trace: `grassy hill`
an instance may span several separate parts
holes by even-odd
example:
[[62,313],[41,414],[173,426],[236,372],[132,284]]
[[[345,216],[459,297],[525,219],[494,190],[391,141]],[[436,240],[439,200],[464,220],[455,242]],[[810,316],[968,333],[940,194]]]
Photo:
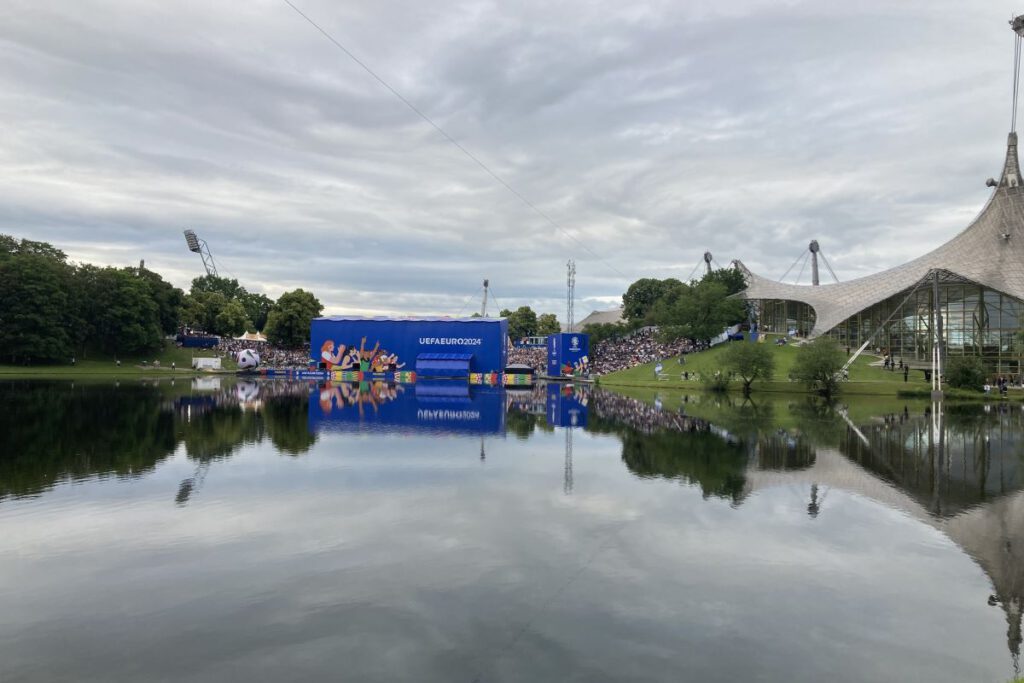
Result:
[[[639,387],[698,390],[702,384],[695,376],[705,376],[724,370],[722,358],[728,344],[721,344],[708,350],[685,355],[685,362],[680,364],[678,356],[663,360],[663,374],[668,375],[669,380],[658,380],[654,369],[656,361],[600,377],[600,385],[608,387]],[[889,371],[870,364],[879,362],[879,357],[864,353],[850,367],[850,380],[842,383],[840,390],[843,394],[917,395],[926,396],[930,395],[930,384],[921,370],[911,370],[906,384],[901,371]],[[777,336],[770,336],[765,343],[775,357],[775,372],[771,381],[757,381],[752,388],[754,392],[770,391],[792,393],[805,392],[804,386],[790,381],[788,376],[800,348],[792,344],[778,346],[774,343]],[[741,381],[731,383],[730,389],[741,390]],[[683,371],[689,372],[690,380],[681,379]],[[965,392],[966,397],[972,396],[975,392]]]
[[[117,366],[114,356],[101,355],[85,358],[77,358],[74,367],[69,362],[63,364],[23,366],[19,365],[0,365],[0,377],[65,377],[91,375],[122,376],[186,374],[196,372],[191,369],[191,358],[196,357],[214,357],[218,354],[208,350],[179,348],[171,341],[165,341],[164,348],[144,354],[121,356],[121,367]],[[227,371],[237,370],[237,365],[233,359],[225,356],[222,360],[222,368]],[[172,362],[176,365],[176,370],[171,369]],[[154,362],[160,363],[158,368]]]

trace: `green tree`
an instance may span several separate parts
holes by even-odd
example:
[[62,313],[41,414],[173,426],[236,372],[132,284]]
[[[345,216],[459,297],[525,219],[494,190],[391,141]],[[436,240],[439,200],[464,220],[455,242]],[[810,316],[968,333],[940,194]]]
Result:
[[746,288],[746,280],[744,274],[737,268],[731,267],[713,270],[703,276],[700,282],[716,282],[724,286],[728,295],[736,294]]
[[140,278],[145,282],[149,290],[150,297],[157,306],[161,331],[165,334],[172,334],[176,332],[180,324],[179,317],[184,294],[181,290],[163,279],[158,273],[144,268],[128,268],[127,271]]
[[507,309],[502,310],[499,315],[508,319],[508,334],[510,339],[518,341],[524,337],[537,335],[538,321],[536,313],[528,306],[523,306],[514,311]]
[[753,382],[760,379],[770,379],[774,372],[775,366],[773,350],[767,344],[744,342],[733,342],[728,344],[722,358],[723,367],[742,379],[744,394],[750,393]]
[[561,330],[561,326],[557,319],[556,315],[552,313],[545,313],[537,317],[537,327],[536,334],[542,336],[547,336],[553,334],[558,334]]
[[210,292],[195,292],[184,297],[180,315],[182,323],[189,327],[213,334],[221,334],[224,332],[219,328],[218,318],[226,305],[231,301],[220,292],[212,291]]
[[0,262],[0,355],[13,363],[66,360],[73,355],[67,328],[67,266],[60,260],[35,253],[8,253]]
[[97,272],[92,321],[94,332],[94,342],[105,352],[117,354],[129,354],[158,348],[162,343],[162,337],[159,307],[151,296],[149,283],[128,270],[105,268]]
[[804,383],[808,388],[826,396],[831,396],[838,391],[840,378],[839,374],[846,361],[845,354],[833,338],[822,336],[798,348],[790,376],[792,380]]
[[986,380],[985,368],[980,358],[976,356],[949,356],[944,371],[944,378],[949,387],[981,390]]
[[209,275],[198,277],[192,280],[190,293],[194,294],[201,293],[221,293],[227,300],[238,299],[242,299],[247,293],[245,289],[241,287],[236,279],[231,279],[207,274]]
[[623,317],[634,324],[640,324],[644,322],[650,312],[659,301],[684,286],[680,281],[673,278],[662,280],[651,278],[643,278],[632,283],[622,297],[623,303]]
[[252,323],[254,331],[260,331],[265,327],[268,314],[274,303],[270,298],[261,293],[247,293],[239,299],[241,303],[245,308],[247,317]]
[[216,317],[216,329],[218,334],[236,336],[241,334],[253,326],[252,322],[248,319],[246,310],[240,302],[236,300],[232,300],[225,304]]
[[706,342],[724,331],[729,326],[745,319],[745,303],[740,300],[729,298],[726,287],[717,281],[699,282],[696,286],[682,288],[676,300],[670,304],[667,298],[655,306],[652,312],[652,320],[661,327],[662,336],[667,339],[687,338]]
[[300,289],[282,294],[269,313],[264,331],[269,341],[275,345],[293,348],[298,348],[309,341],[310,327],[312,319],[320,315],[323,307],[313,294]]

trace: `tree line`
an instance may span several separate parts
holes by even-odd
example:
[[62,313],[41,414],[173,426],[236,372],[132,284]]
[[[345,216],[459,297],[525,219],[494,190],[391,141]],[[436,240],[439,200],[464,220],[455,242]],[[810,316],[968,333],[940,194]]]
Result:
[[742,272],[734,268],[725,268],[711,271],[698,280],[686,283],[674,278],[642,278],[632,283],[622,297],[624,321],[619,323],[599,323],[585,326],[583,331],[591,334],[591,343],[620,336],[645,326],[657,326],[663,342],[684,338],[697,342],[707,342],[728,327],[747,320],[746,302],[732,297],[747,286]]
[[194,279],[188,294],[163,279],[158,273],[143,267],[102,267],[85,263],[70,263],[64,252],[50,244],[0,234],[0,359],[15,364],[65,362],[74,357],[133,355],[161,348],[166,337],[187,326],[213,334],[235,336],[247,330],[263,330],[272,344],[295,348],[308,341],[309,322],[322,312],[322,306],[313,294],[300,289],[284,293],[276,302],[261,294],[248,293],[236,280],[206,276]]

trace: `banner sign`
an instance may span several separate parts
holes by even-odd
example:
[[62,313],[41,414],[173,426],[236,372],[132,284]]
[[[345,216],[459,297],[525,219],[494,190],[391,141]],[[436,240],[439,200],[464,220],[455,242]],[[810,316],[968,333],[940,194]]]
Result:
[[549,335],[547,348],[548,352],[547,373],[548,377],[564,377],[585,375],[589,374],[589,335],[581,333],[561,333]]
[[460,355],[466,358],[467,373],[501,373],[507,361],[507,320],[503,318],[408,318],[322,317],[312,320],[310,337],[312,364],[330,371],[361,372],[365,376],[386,373],[414,372],[419,356],[438,358],[437,354]]

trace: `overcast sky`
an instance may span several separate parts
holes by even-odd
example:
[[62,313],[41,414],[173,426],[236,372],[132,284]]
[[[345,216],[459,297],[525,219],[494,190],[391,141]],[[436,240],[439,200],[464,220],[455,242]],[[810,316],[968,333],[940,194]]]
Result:
[[296,286],[315,291],[329,313],[467,314],[479,307],[480,280],[489,277],[499,305],[565,314],[565,261],[577,261],[577,316],[615,304],[630,282],[641,277],[688,277],[708,249],[720,265],[738,258],[755,271],[778,279],[815,237],[842,280],[910,260],[954,236],[979,211],[988,195],[984,180],[999,173],[1010,123],[1014,5],[1006,0],[811,2],[763,0],[647,2],[450,2],[293,0],[298,7],[570,234],[559,232],[483,171],[280,0],[157,2],[153,0],[4,1],[0,6],[0,232],[54,243],[76,260],[116,265],[146,264],[183,288],[202,271],[201,260],[186,249],[181,230],[191,228],[208,241],[221,272],[273,297]]

